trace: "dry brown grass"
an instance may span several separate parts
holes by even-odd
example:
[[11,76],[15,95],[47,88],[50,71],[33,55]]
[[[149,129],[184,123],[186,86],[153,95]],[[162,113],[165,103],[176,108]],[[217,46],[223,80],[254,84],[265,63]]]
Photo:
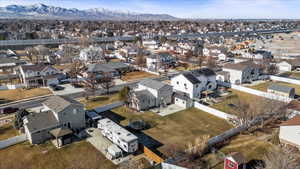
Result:
[[8,101],[15,101],[24,99],[33,97],[47,95],[52,93],[49,89],[45,88],[33,88],[35,89],[31,89],[25,90],[27,89],[21,89],[5,90],[1,90],[0,93],[0,99],[2,99]]
[[0,158],[2,159],[0,163],[0,169],[19,169],[23,168],[30,169],[114,169],[117,167],[104,157],[104,156],[91,145],[84,141],[80,142],[76,142],[66,146],[60,149],[56,149],[52,144],[48,143],[41,145],[35,146],[29,145],[29,143],[18,144],[2,150],[0,152]]
[[12,123],[8,123],[10,124],[6,124],[2,126],[0,126],[0,140],[2,140],[10,138],[18,135],[19,134],[17,130],[13,127]]
[[84,99],[86,98],[79,99],[79,103],[80,102],[85,105],[86,109],[93,109],[107,104],[111,104],[112,103],[120,100],[118,94],[111,94],[113,95],[108,95],[98,96],[94,98],[90,98],[89,100]]
[[121,79],[125,81],[132,81],[141,79],[146,78],[157,77],[159,76],[146,72],[140,71],[137,71],[133,72],[126,73],[126,75],[122,76],[122,78]]
[[262,83],[255,86],[251,86],[250,88],[258,90],[267,92],[267,88],[272,84],[274,84],[290,87],[295,88],[296,94],[299,95],[300,95],[300,85],[291,84],[289,83],[281,82],[267,81],[269,82]]

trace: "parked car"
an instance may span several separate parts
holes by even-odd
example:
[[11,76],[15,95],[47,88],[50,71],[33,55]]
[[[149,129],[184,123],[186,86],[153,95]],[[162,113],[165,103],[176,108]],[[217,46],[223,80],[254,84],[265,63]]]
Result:
[[55,91],[64,90],[64,87],[58,85],[52,84],[49,85],[52,90]]
[[0,114],[9,114],[17,112],[19,109],[20,108],[7,107],[6,108],[0,109]]

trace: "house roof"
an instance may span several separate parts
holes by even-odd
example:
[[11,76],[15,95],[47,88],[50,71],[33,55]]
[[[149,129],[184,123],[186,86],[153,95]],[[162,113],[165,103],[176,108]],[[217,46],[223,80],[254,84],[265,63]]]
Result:
[[52,96],[44,102],[42,103],[45,105],[56,113],[58,113],[62,111],[68,107],[74,105],[82,105],[82,104],[70,98],[64,96],[60,96],[54,95],[56,96]]
[[139,100],[143,100],[155,97],[147,90],[141,90],[139,91],[134,91],[134,93],[137,99]]
[[300,59],[289,59],[284,61],[288,62],[290,65],[295,66],[300,66]]
[[39,65],[23,65],[21,66],[24,72],[31,71],[41,71],[47,68],[47,67],[51,67],[53,69],[57,69],[49,65],[37,64]]
[[199,76],[203,75],[206,76],[213,76],[217,74],[212,70],[207,68],[203,68],[201,69],[192,70],[191,73],[198,77]]
[[272,90],[281,91],[279,92],[290,93],[293,89],[294,91],[294,88],[286,86],[280,85],[274,83],[272,84],[268,87],[268,89]]
[[225,75],[223,76],[228,75],[230,74],[230,73],[226,71],[219,71],[215,73],[218,75]]
[[89,65],[88,66],[88,72],[112,72],[116,71],[116,70],[110,67],[108,67],[103,64],[91,64]]
[[153,89],[158,90],[166,86],[170,86],[169,85],[156,80],[148,79],[140,81],[139,85],[142,85]]
[[127,68],[130,66],[126,64],[121,62],[109,62],[103,65],[106,67],[109,67],[115,69],[120,69]]
[[233,158],[233,160],[239,164],[242,164],[246,163],[246,160],[243,154],[239,152],[234,152],[229,155],[229,157]]
[[233,63],[229,63],[224,65],[224,68],[229,69],[239,70],[243,70],[247,68],[248,67],[258,67],[258,65],[251,61],[243,61],[245,62]]
[[189,72],[186,73],[183,73],[182,75],[193,84],[197,84],[201,82],[191,73]]
[[31,114],[27,116],[26,115],[28,122],[26,125],[29,131],[32,132],[41,130],[47,128],[55,126],[58,126],[59,124],[58,120],[55,117],[51,111],[46,111],[48,112],[34,113]]
[[300,115],[298,115],[280,124],[280,126],[296,126],[300,125]]
[[50,131],[50,132],[53,136],[57,138],[68,135],[73,133],[72,130],[69,129],[65,127],[59,127],[61,128],[57,128]]

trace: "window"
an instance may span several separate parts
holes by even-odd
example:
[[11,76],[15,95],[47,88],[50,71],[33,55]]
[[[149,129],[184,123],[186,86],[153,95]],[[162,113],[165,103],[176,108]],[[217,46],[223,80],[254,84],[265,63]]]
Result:
[[179,85],[179,81],[177,81],[178,86]]
[[233,168],[235,167],[235,163],[234,163],[230,161],[228,165],[228,167]]

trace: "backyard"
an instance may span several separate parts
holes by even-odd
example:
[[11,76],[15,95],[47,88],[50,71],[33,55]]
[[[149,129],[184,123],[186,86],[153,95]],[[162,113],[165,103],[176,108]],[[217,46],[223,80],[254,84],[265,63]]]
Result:
[[211,136],[215,136],[233,127],[225,121],[209,114],[194,108],[189,109],[169,115],[169,116],[162,117],[154,113],[148,112],[140,113],[136,113],[125,107],[120,107],[111,111],[124,118],[120,120],[122,125],[127,125],[131,119],[141,119],[145,121],[152,126],[150,129],[144,131],[145,134],[151,137],[162,144],[163,146],[159,147],[158,150],[166,155],[170,148],[184,149],[187,143],[193,141],[201,135],[207,134]]
[[22,144],[15,145],[7,148],[0,151],[0,158],[6,160],[1,160],[0,168],[15,169],[25,168],[36,169],[64,169],[68,168],[70,169],[74,168],[81,169],[79,168],[98,169],[114,169],[117,167],[108,160],[98,151],[91,145],[85,141],[81,141],[79,142],[75,142],[60,149],[55,148],[50,142],[41,145],[35,146],[31,145],[27,142]]
[[158,77],[158,76],[147,72],[141,71],[133,71],[135,72],[130,72],[125,74],[125,75],[122,76],[121,80],[126,81],[133,81],[141,79],[154,77]]
[[267,81],[267,82],[259,84],[255,86],[251,86],[250,88],[262,91],[265,91],[266,92],[268,87],[272,84],[283,85],[281,86],[286,86],[290,87],[295,88],[296,94],[299,95],[300,95],[300,85],[291,84],[289,83],[281,82]]
[[22,89],[18,88],[20,89],[5,90],[1,90],[0,93],[0,101],[4,103],[7,102],[15,101],[29,98],[46,95],[51,94],[52,94],[50,90],[46,88],[42,88],[26,89]]
[[223,101],[219,103],[212,105],[211,107],[229,114],[236,115],[239,113],[235,110],[235,103],[240,100],[243,100],[247,102],[255,101],[256,100],[263,99],[263,98],[258,96],[243,92],[242,92],[232,89],[229,90],[230,93],[231,94],[226,97],[225,97]]
[[2,140],[10,138],[18,135],[19,134],[17,130],[14,128],[12,123],[7,123],[9,124],[0,125],[0,140]]

